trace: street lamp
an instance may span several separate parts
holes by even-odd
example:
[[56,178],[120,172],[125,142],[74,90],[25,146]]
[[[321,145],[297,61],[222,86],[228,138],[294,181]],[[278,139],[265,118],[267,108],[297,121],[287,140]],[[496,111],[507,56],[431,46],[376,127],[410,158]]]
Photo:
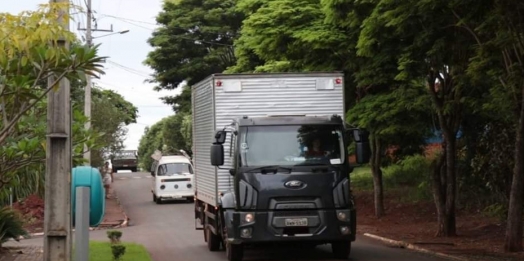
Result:
[[92,39],[95,39],[108,36],[116,34],[125,34],[129,32],[129,30],[125,30],[117,32],[116,32],[100,36],[94,37],[90,38]]

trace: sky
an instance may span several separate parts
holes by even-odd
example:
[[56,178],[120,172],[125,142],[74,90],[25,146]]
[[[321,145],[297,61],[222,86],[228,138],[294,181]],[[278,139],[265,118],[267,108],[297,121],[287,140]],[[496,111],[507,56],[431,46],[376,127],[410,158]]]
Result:
[[[161,11],[162,0],[92,0],[92,6],[98,29],[109,30],[112,24],[114,33],[129,30],[126,34],[107,35],[111,32],[93,32],[93,44],[101,44],[99,54],[108,57],[105,67],[105,74],[99,79],[92,79],[96,84],[105,89],[110,89],[117,92],[139,109],[139,116],[136,124],[128,125],[128,133],[124,144],[127,149],[137,149],[145,127],[150,126],[167,116],[174,114],[170,106],[163,104],[159,98],[168,95],[178,95],[180,90],[157,92],[153,90],[154,84],[144,82],[153,71],[142,63],[152,48],[147,42],[156,26],[155,16]],[[7,12],[16,14],[22,11],[37,9],[39,4],[49,3],[48,1],[36,0],[4,1],[0,1],[0,12]],[[82,29],[86,27],[86,16],[82,14],[73,14],[74,21],[70,21],[70,30],[76,33],[81,40],[86,31],[77,30],[79,22]],[[74,4],[82,6],[85,11],[87,0],[71,0]]]

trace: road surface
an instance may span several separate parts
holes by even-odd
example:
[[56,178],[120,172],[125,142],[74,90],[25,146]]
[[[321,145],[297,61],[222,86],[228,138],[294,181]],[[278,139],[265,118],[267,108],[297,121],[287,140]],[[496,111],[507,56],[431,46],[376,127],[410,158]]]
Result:
[[[184,202],[165,202],[160,205],[153,202],[150,188],[152,180],[149,173],[119,173],[115,175],[114,187],[117,191],[121,203],[130,219],[130,226],[122,229],[123,234],[122,240],[143,244],[149,251],[154,261],[222,261],[227,260],[224,252],[210,252],[207,248],[202,231],[194,229],[194,219],[193,204]],[[359,235],[354,243],[350,260],[357,261],[443,261],[444,259],[421,254],[408,250],[388,247],[378,242]],[[264,248],[247,250],[244,255],[244,260],[248,261],[265,260],[294,260],[298,261],[315,260],[332,260],[329,244],[312,249],[290,249]],[[92,231],[91,240],[108,240],[104,231]],[[40,244],[44,240],[40,239],[24,240],[23,245]]]

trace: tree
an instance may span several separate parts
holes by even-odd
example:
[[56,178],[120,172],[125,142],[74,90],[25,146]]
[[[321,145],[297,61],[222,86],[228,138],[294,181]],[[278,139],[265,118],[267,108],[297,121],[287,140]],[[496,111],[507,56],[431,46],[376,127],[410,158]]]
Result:
[[[149,53],[145,63],[155,71],[150,82],[157,83],[155,90],[171,90],[176,88],[186,80],[189,87],[202,80],[211,74],[221,72],[236,62],[233,47],[233,40],[237,37],[243,18],[242,14],[235,10],[235,0],[229,0],[219,1],[215,0],[182,0],[178,1],[164,1],[162,12],[157,16],[157,22],[161,27],[154,32],[148,43],[155,49]],[[173,97],[166,97],[162,100],[168,104],[181,103],[180,99]],[[187,95],[181,97],[187,99]]]
[[191,148],[191,143],[186,140],[182,131],[184,124],[184,119],[186,122],[186,129],[187,127],[187,123],[186,114],[180,113],[176,113],[178,114],[164,118],[162,132],[163,142],[166,148],[163,152],[169,154],[179,154],[179,150],[183,150],[190,154],[192,153]]
[[157,150],[162,150],[163,144],[163,138],[162,133],[163,125],[165,118],[149,127],[145,127],[144,133],[140,139],[138,150],[138,154],[142,156],[139,159],[141,167],[145,169],[150,170],[153,160],[150,156]]
[[347,122],[366,129],[370,132],[372,144],[372,150],[371,165],[373,177],[375,212],[376,218],[385,215],[383,201],[384,197],[383,190],[382,170],[383,160],[386,153],[387,149],[393,146],[403,147],[404,151],[411,146],[413,152],[420,152],[425,139],[429,133],[428,114],[427,103],[429,99],[424,93],[423,87],[419,85],[409,88],[400,88],[390,92],[368,95],[362,99],[352,108],[347,112]]
[[[91,164],[94,166],[101,166],[110,154],[119,151],[124,148],[123,142],[124,142],[127,132],[126,126],[132,123],[135,123],[138,116],[138,109],[133,104],[126,100],[121,95],[114,91],[110,90],[104,90],[96,86],[92,87],[92,105],[91,128],[102,135],[96,141],[97,144],[104,144],[96,149],[91,149]],[[84,92],[85,82],[79,81],[75,81],[71,83],[72,101],[74,104],[83,108],[84,104]]]
[[[346,42],[347,38],[342,30],[335,28],[324,22],[325,16],[322,11],[319,0],[274,0],[270,1],[242,0],[237,3],[239,10],[243,11],[246,16],[239,39],[235,43],[236,49],[241,51],[237,53],[239,62],[233,67],[228,69],[229,72],[238,72],[257,71],[261,72],[276,71],[299,71],[338,70],[346,68],[346,62],[347,48],[341,48]],[[252,54],[256,55],[262,64],[247,62],[253,60]]]
[[459,20],[458,26],[468,32],[476,44],[476,54],[472,60],[470,72],[475,77],[485,79],[485,74],[494,86],[491,91],[501,104],[505,112],[514,112],[505,115],[511,115],[516,131],[515,135],[514,162],[509,199],[507,223],[504,249],[509,252],[523,251],[523,221],[522,217],[524,210],[524,85],[524,22],[521,17],[524,10],[524,4],[519,1],[505,0],[492,0],[490,1],[481,1],[473,13],[455,9],[453,13]]
[[[70,50],[55,45],[51,47],[48,43],[55,43],[60,37],[70,41],[74,40],[74,34],[64,30],[58,22],[60,4],[52,4],[43,6],[36,12],[23,12],[17,16],[4,13],[0,17],[4,30],[0,30],[0,69],[2,74],[0,80],[0,99],[2,111],[2,127],[0,131],[0,146],[12,132],[19,119],[31,109],[51,91],[58,86],[58,82],[64,78],[73,79],[97,73],[102,74],[101,65],[103,58],[97,56],[97,47],[71,47]],[[54,81],[50,87],[41,85],[53,76]]]
[[388,28],[393,33],[387,36],[398,39],[402,50],[398,59],[398,65],[400,72],[395,79],[406,81],[424,79],[443,135],[443,153],[433,177],[434,195],[437,207],[439,228],[437,234],[441,236],[452,236],[456,234],[457,174],[456,170],[457,154],[457,133],[462,122],[466,96],[465,90],[472,87],[466,76],[466,71],[469,60],[472,56],[472,41],[463,31],[455,26],[457,20],[449,10],[466,7],[460,7],[454,2],[436,0],[432,1],[413,1],[393,2],[385,0],[379,2],[371,15],[364,23],[359,42],[359,53],[381,54],[379,39],[385,36],[379,33]]
[[[23,172],[31,168],[41,166],[45,157],[46,110],[47,104],[43,98],[50,92],[58,88],[57,83],[62,79],[66,78],[70,80],[81,79],[88,75],[102,73],[101,66],[102,57],[97,56],[97,46],[90,48],[86,47],[72,46],[69,50],[56,45],[57,39],[61,38],[74,41],[74,34],[64,30],[58,22],[59,11],[63,4],[53,4],[49,5],[41,5],[40,9],[34,12],[23,12],[18,15],[1,13],[2,29],[0,33],[0,106],[1,113],[0,132],[0,164],[1,168],[0,191],[5,195],[5,187],[20,184],[28,185],[23,182],[26,177]],[[75,164],[79,162],[78,155],[83,153],[83,144],[91,142],[99,136],[94,132],[87,132],[82,128],[78,127],[87,121],[76,109],[73,114],[73,157]],[[54,77],[54,82],[48,88],[47,81],[50,77]]]

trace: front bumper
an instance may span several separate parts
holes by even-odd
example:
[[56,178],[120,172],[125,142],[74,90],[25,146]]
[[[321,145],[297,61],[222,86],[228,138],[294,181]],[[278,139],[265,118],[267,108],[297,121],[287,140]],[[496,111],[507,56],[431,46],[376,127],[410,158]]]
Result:
[[[318,244],[327,243],[338,241],[355,241],[356,237],[356,211],[353,209],[346,209],[336,210],[315,210],[308,213],[304,214],[281,211],[252,212],[244,211],[226,210],[224,213],[228,234],[228,241],[234,244],[247,243],[292,242],[303,241],[318,243]],[[249,214],[255,217],[250,222],[246,221],[246,216]],[[295,225],[303,225],[300,227]]]
[[183,192],[171,193],[167,192],[163,193],[164,192],[159,192],[158,195],[155,195],[159,198],[168,199],[179,199],[188,198],[192,198],[194,197],[194,193],[191,191],[186,191],[188,192]]

